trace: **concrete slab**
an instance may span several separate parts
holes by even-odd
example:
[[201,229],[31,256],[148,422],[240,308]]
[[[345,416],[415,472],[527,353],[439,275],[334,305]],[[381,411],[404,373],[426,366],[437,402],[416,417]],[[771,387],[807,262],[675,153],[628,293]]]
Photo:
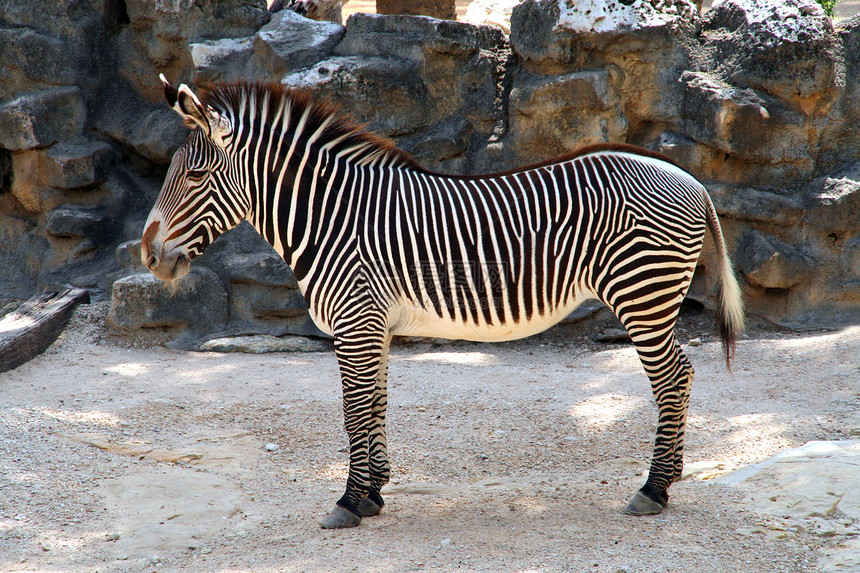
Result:
[[747,506],[755,512],[779,516],[794,530],[808,532],[831,540],[821,548],[822,556],[818,564],[820,573],[860,572],[860,440],[812,441],[801,447],[783,451],[760,463],[745,467],[718,478],[716,482],[735,487],[745,492]]

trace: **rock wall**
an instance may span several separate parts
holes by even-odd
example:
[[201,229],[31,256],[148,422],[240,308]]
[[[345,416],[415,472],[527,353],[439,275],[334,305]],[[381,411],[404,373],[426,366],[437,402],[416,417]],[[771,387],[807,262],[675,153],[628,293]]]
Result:
[[[176,293],[141,275],[135,243],[173,152],[186,130],[161,100],[159,72],[175,83],[260,78],[311,89],[407,149],[430,169],[453,173],[488,172],[542,160],[595,141],[623,141],[662,151],[705,182],[714,197],[744,288],[749,310],[783,324],[800,327],[858,323],[860,313],[860,140],[853,129],[860,113],[860,18],[833,25],[813,0],[725,0],[702,16],[690,0],[636,0],[612,3],[557,0],[527,0],[512,8],[509,37],[496,27],[409,16],[354,15],[345,25],[307,20],[292,13],[268,14],[264,0],[34,0],[12,5],[0,15],[0,261],[0,302],[28,297],[41,289],[71,284],[114,299],[111,321],[118,334],[190,341],[225,332],[281,334],[313,332],[289,268],[245,225],[217,240]],[[714,255],[708,249],[698,269],[691,296],[708,303]]]

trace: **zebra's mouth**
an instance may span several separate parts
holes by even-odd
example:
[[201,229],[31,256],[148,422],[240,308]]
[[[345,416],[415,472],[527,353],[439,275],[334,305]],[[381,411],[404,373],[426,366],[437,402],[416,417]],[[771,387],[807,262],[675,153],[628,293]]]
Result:
[[179,279],[188,274],[190,267],[190,257],[181,249],[175,248],[165,252],[165,246],[159,232],[161,224],[158,219],[147,225],[141,243],[141,261],[158,279],[169,282]]
[[190,267],[190,258],[182,252],[173,254],[172,253],[160,258],[150,254],[145,257],[144,263],[154,276],[161,280],[171,282],[181,278],[188,274]]

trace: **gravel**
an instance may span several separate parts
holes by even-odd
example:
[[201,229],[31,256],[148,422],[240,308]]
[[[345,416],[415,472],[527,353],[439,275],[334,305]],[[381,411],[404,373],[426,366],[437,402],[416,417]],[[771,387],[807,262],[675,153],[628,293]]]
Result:
[[105,304],[80,306],[65,334],[44,355],[0,377],[0,571],[540,571],[771,573],[817,571],[819,560],[838,540],[787,526],[779,517],[749,511],[740,492],[712,478],[812,440],[847,439],[860,410],[860,328],[797,334],[754,325],[739,344],[733,376],[726,372],[709,314],[687,310],[678,332],[690,358],[696,370],[686,447],[690,476],[672,487],[670,505],[662,515],[632,519],[619,511],[646,475],[657,417],[649,387],[629,344],[592,342],[608,325],[564,326],[528,340],[494,345],[413,343],[394,346],[390,370],[389,447],[394,471],[382,514],[349,531],[321,531],[316,523],[341,494],[347,470],[338,373],[333,353],[232,354],[181,352],[158,347],[116,345],[104,332]]

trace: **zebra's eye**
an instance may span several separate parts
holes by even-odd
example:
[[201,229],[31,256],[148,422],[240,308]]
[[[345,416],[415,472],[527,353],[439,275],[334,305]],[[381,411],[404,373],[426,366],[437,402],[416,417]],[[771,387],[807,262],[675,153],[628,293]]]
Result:
[[187,178],[191,179],[195,181],[200,181],[206,177],[207,171],[202,169],[189,169],[186,173]]

